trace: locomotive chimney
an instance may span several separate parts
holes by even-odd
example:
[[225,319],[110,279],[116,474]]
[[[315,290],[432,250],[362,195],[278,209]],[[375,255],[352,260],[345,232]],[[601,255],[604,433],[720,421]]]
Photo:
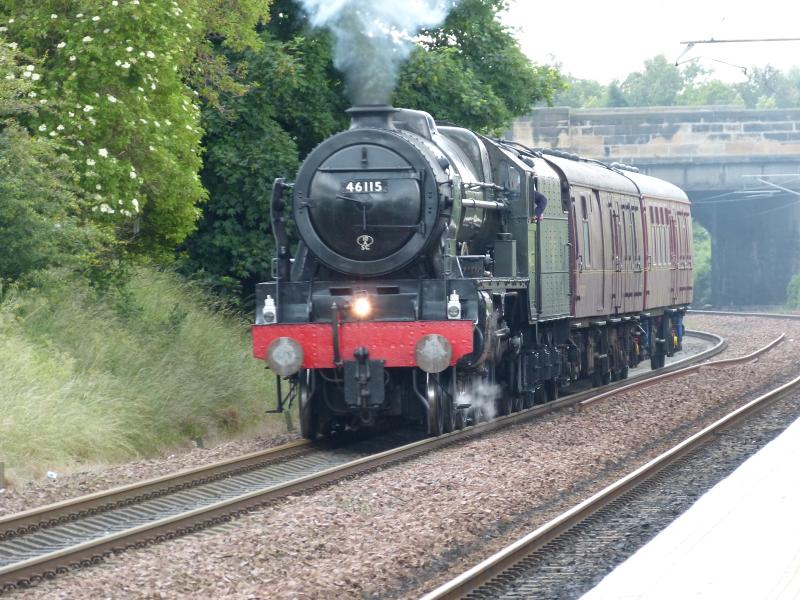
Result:
[[392,115],[397,112],[397,109],[389,105],[358,105],[350,108],[346,112],[351,115],[351,122],[350,129],[368,128],[389,129],[395,129],[392,119]]

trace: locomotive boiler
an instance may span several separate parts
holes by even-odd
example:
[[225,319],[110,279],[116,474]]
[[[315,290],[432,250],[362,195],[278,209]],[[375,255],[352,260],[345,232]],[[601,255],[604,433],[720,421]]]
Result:
[[[297,400],[302,434],[307,438],[394,421],[422,421],[430,434],[446,433],[493,412],[503,414],[556,398],[563,387],[583,378],[598,386],[627,376],[629,368],[648,358],[655,369],[681,347],[683,315],[692,297],[692,260],[690,203],[680,188],[619,165],[607,165],[558,151],[538,150],[436,122],[426,112],[382,106],[351,107],[351,128],[322,142],[305,160],[293,185],[277,179],[273,189],[271,219],[277,247],[273,281],[257,284],[253,355],[265,361],[277,376],[279,409]],[[289,209],[298,240],[293,252],[286,215]]]

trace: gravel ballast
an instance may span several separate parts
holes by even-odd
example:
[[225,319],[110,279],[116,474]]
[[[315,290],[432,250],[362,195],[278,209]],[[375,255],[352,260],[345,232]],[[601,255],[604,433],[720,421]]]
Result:
[[[540,600],[578,598],[596,586],[606,575],[650,541],[714,486],[734,471],[744,462],[785,431],[800,416],[800,393],[794,392],[754,415],[727,428],[724,434],[716,437],[593,515],[585,522],[552,541],[516,566],[513,575],[507,574],[470,593],[467,600],[506,600],[529,598]],[[759,577],[755,569],[751,575]],[[709,564],[715,561],[709,556]]]
[[705,316],[688,319],[688,327],[719,333],[730,338],[725,358],[750,353],[786,331],[789,339],[759,360],[735,367],[702,369],[701,373],[625,394],[578,412],[562,411],[530,423],[462,444],[352,480],[343,481],[306,496],[290,499],[236,521],[233,526],[122,554],[103,565],[65,576],[25,593],[33,598],[110,597],[158,598],[162,597],[309,598],[415,597],[549,518],[762,391],[790,378],[800,370],[796,359],[800,328],[799,322]]

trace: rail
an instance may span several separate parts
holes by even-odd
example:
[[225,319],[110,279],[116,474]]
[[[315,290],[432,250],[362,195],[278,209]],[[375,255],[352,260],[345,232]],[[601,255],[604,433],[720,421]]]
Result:
[[579,402],[576,407],[580,410],[589,405],[600,402],[629,389],[639,389],[662,382],[666,380],[673,379],[691,374],[700,372],[701,369],[712,368],[717,368],[738,365],[755,359],[771,350],[785,339],[786,334],[784,333],[774,340],[765,346],[745,356],[731,358],[697,364],[665,373],[649,378],[645,385],[636,384],[619,388],[611,392],[605,392]]

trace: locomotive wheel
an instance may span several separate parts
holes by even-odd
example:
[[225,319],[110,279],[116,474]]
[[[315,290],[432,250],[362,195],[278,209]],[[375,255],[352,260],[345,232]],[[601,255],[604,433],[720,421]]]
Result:
[[299,398],[299,415],[301,435],[305,438],[312,440],[316,439],[319,432],[319,418],[314,409],[314,405],[316,404],[310,394],[311,378],[313,376],[309,370],[300,371],[299,378]]
[[443,433],[449,433],[457,429],[456,416],[457,412],[451,400],[443,397],[444,415],[444,424]]
[[656,353],[651,358],[651,369],[655,370],[664,367],[665,365],[666,354]]
[[527,409],[532,407],[535,403],[535,392],[522,392],[522,401],[523,409]]
[[[673,334],[672,323],[672,319],[667,319],[664,325],[665,330],[664,335],[667,342],[666,347],[666,356],[673,356],[677,349],[677,345],[674,343],[675,341]],[[661,365],[663,368],[664,364]]]
[[456,388],[456,383],[453,374],[453,369],[450,368],[439,374],[438,378],[441,402],[443,410],[443,433],[448,433],[457,429],[457,409],[455,408]]
[[444,431],[445,424],[444,405],[439,385],[435,378],[429,374],[426,374],[426,398],[428,402],[427,427],[428,435],[435,436],[441,435]]
[[553,378],[545,381],[543,385],[546,399],[547,402],[551,402],[557,400],[559,396],[559,391],[557,379]]
[[504,416],[510,414],[513,409],[513,403],[512,396],[506,388],[503,388],[499,396],[496,401],[497,414],[500,416]]
[[602,379],[601,374],[598,370],[594,370],[591,376],[592,387],[600,387],[602,384]]
[[533,395],[533,401],[534,405],[540,405],[546,403],[546,397],[545,390],[543,385],[537,386]]

